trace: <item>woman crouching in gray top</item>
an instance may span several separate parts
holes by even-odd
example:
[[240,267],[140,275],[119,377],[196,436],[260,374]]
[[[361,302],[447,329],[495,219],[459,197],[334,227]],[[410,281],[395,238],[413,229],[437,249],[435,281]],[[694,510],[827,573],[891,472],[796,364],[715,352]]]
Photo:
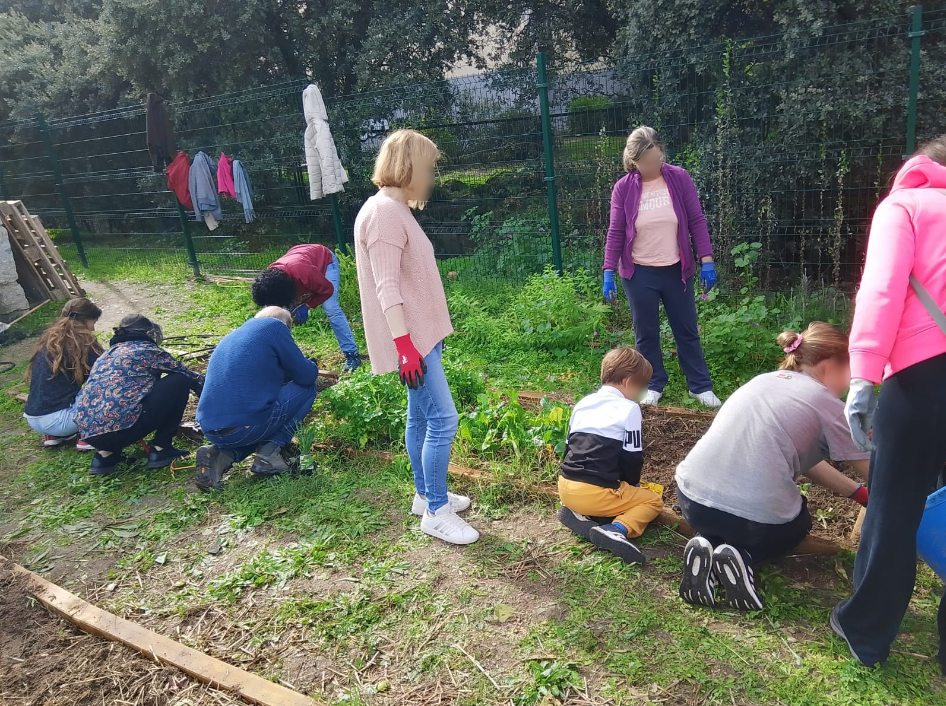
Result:
[[[857,474],[866,480],[869,455],[854,446],[840,397],[847,391],[851,378],[847,336],[830,324],[813,321],[803,333],[785,331],[777,338],[786,355],[776,372],[761,374],[742,386],[723,404],[708,431],[676,469],[677,493],[683,516],[698,534],[686,545],[680,597],[690,603],[708,606],[722,605],[741,610],[762,610],[763,601],[755,586],[753,564],[782,556],[796,547],[813,526],[805,498],[795,483],[802,474],[809,480],[866,506],[867,488],[840,473],[826,461],[852,461]],[[715,596],[716,583],[721,583],[720,599]]]

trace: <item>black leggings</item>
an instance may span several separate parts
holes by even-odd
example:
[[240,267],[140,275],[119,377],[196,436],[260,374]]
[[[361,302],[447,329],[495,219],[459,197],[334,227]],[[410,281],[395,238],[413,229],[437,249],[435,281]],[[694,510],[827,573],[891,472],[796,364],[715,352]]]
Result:
[[191,382],[188,378],[180,374],[173,373],[166,375],[156,382],[150,393],[142,401],[142,411],[137,421],[131,427],[89,438],[85,440],[96,449],[116,453],[146,437],[149,433],[154,432],[152,444],[164,448],[171,446],[173,438],[177,432],[187,405]]
[[684,518],[699,535],[704,537],[715,547],[721,544],[729,544],[740,551],[746,563],[756,563],[772,560],[789,553],[809,534],[812,524],[806,498],[802,497],[802,508],[797,517],[788,523],[780,524],[770,524],[751,521],[723,511],[700,504],[688,498],[677,489],[677,497]]
[[[854,571],[854,595],[838,609],[837,617],[851,646],[861,661],[872,664],[886,660],[912,596],[916,577],[916,536],[928,494],[934,490],[946,457],[946,435],[943,428],[946,417],[946,353],[901,370],[884,381],[879,397],[873,428],[874,451],[871,461],[868,483],[870,500],[862,530]],[[941,601],[939,620],[941,639],[946,625],[946,608]]]

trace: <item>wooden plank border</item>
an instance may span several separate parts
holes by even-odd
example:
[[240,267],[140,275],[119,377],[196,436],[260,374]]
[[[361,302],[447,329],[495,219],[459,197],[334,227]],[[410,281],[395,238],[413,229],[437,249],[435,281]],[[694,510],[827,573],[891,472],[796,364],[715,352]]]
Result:
[[173,666],[201,682],[237,695],[257,706],[317,706],[317,702],[311,698],[186,646],[95,606],[0,555],[0,566],[25,582],[27,590],[41,603],[85,632],[118,642],[133,649],[149,660]]

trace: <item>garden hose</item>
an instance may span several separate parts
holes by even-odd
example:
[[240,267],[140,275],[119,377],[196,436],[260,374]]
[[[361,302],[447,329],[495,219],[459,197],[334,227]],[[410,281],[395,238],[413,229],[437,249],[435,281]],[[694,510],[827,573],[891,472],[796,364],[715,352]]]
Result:
[[0,375],[11,371],[16,367],[16,362],[6,361],[0,361]]

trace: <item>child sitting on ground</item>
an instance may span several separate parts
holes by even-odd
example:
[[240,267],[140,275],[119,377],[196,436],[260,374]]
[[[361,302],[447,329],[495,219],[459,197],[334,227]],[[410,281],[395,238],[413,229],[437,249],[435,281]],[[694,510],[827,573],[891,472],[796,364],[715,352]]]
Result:
[[[662,498],[650,490],[639,487],[643,462],[642,453],[641,409],[636,401],[647,387],[652,375],[652,366],[640,353],[629,347],[620,347],[607,353],[602,362],[600,379],[602,386],[598,391],[581,399],[575,406],[569,424],[566,452],[561,468],[558,486],[562,506],[558,518],[565,526],[599,547],[610,551],[629,563],[644,563],[647,557],[629,540],[641,535],[647,526],[662,510]],[[614,517],[609,524],[600,525],[592,517]]]

